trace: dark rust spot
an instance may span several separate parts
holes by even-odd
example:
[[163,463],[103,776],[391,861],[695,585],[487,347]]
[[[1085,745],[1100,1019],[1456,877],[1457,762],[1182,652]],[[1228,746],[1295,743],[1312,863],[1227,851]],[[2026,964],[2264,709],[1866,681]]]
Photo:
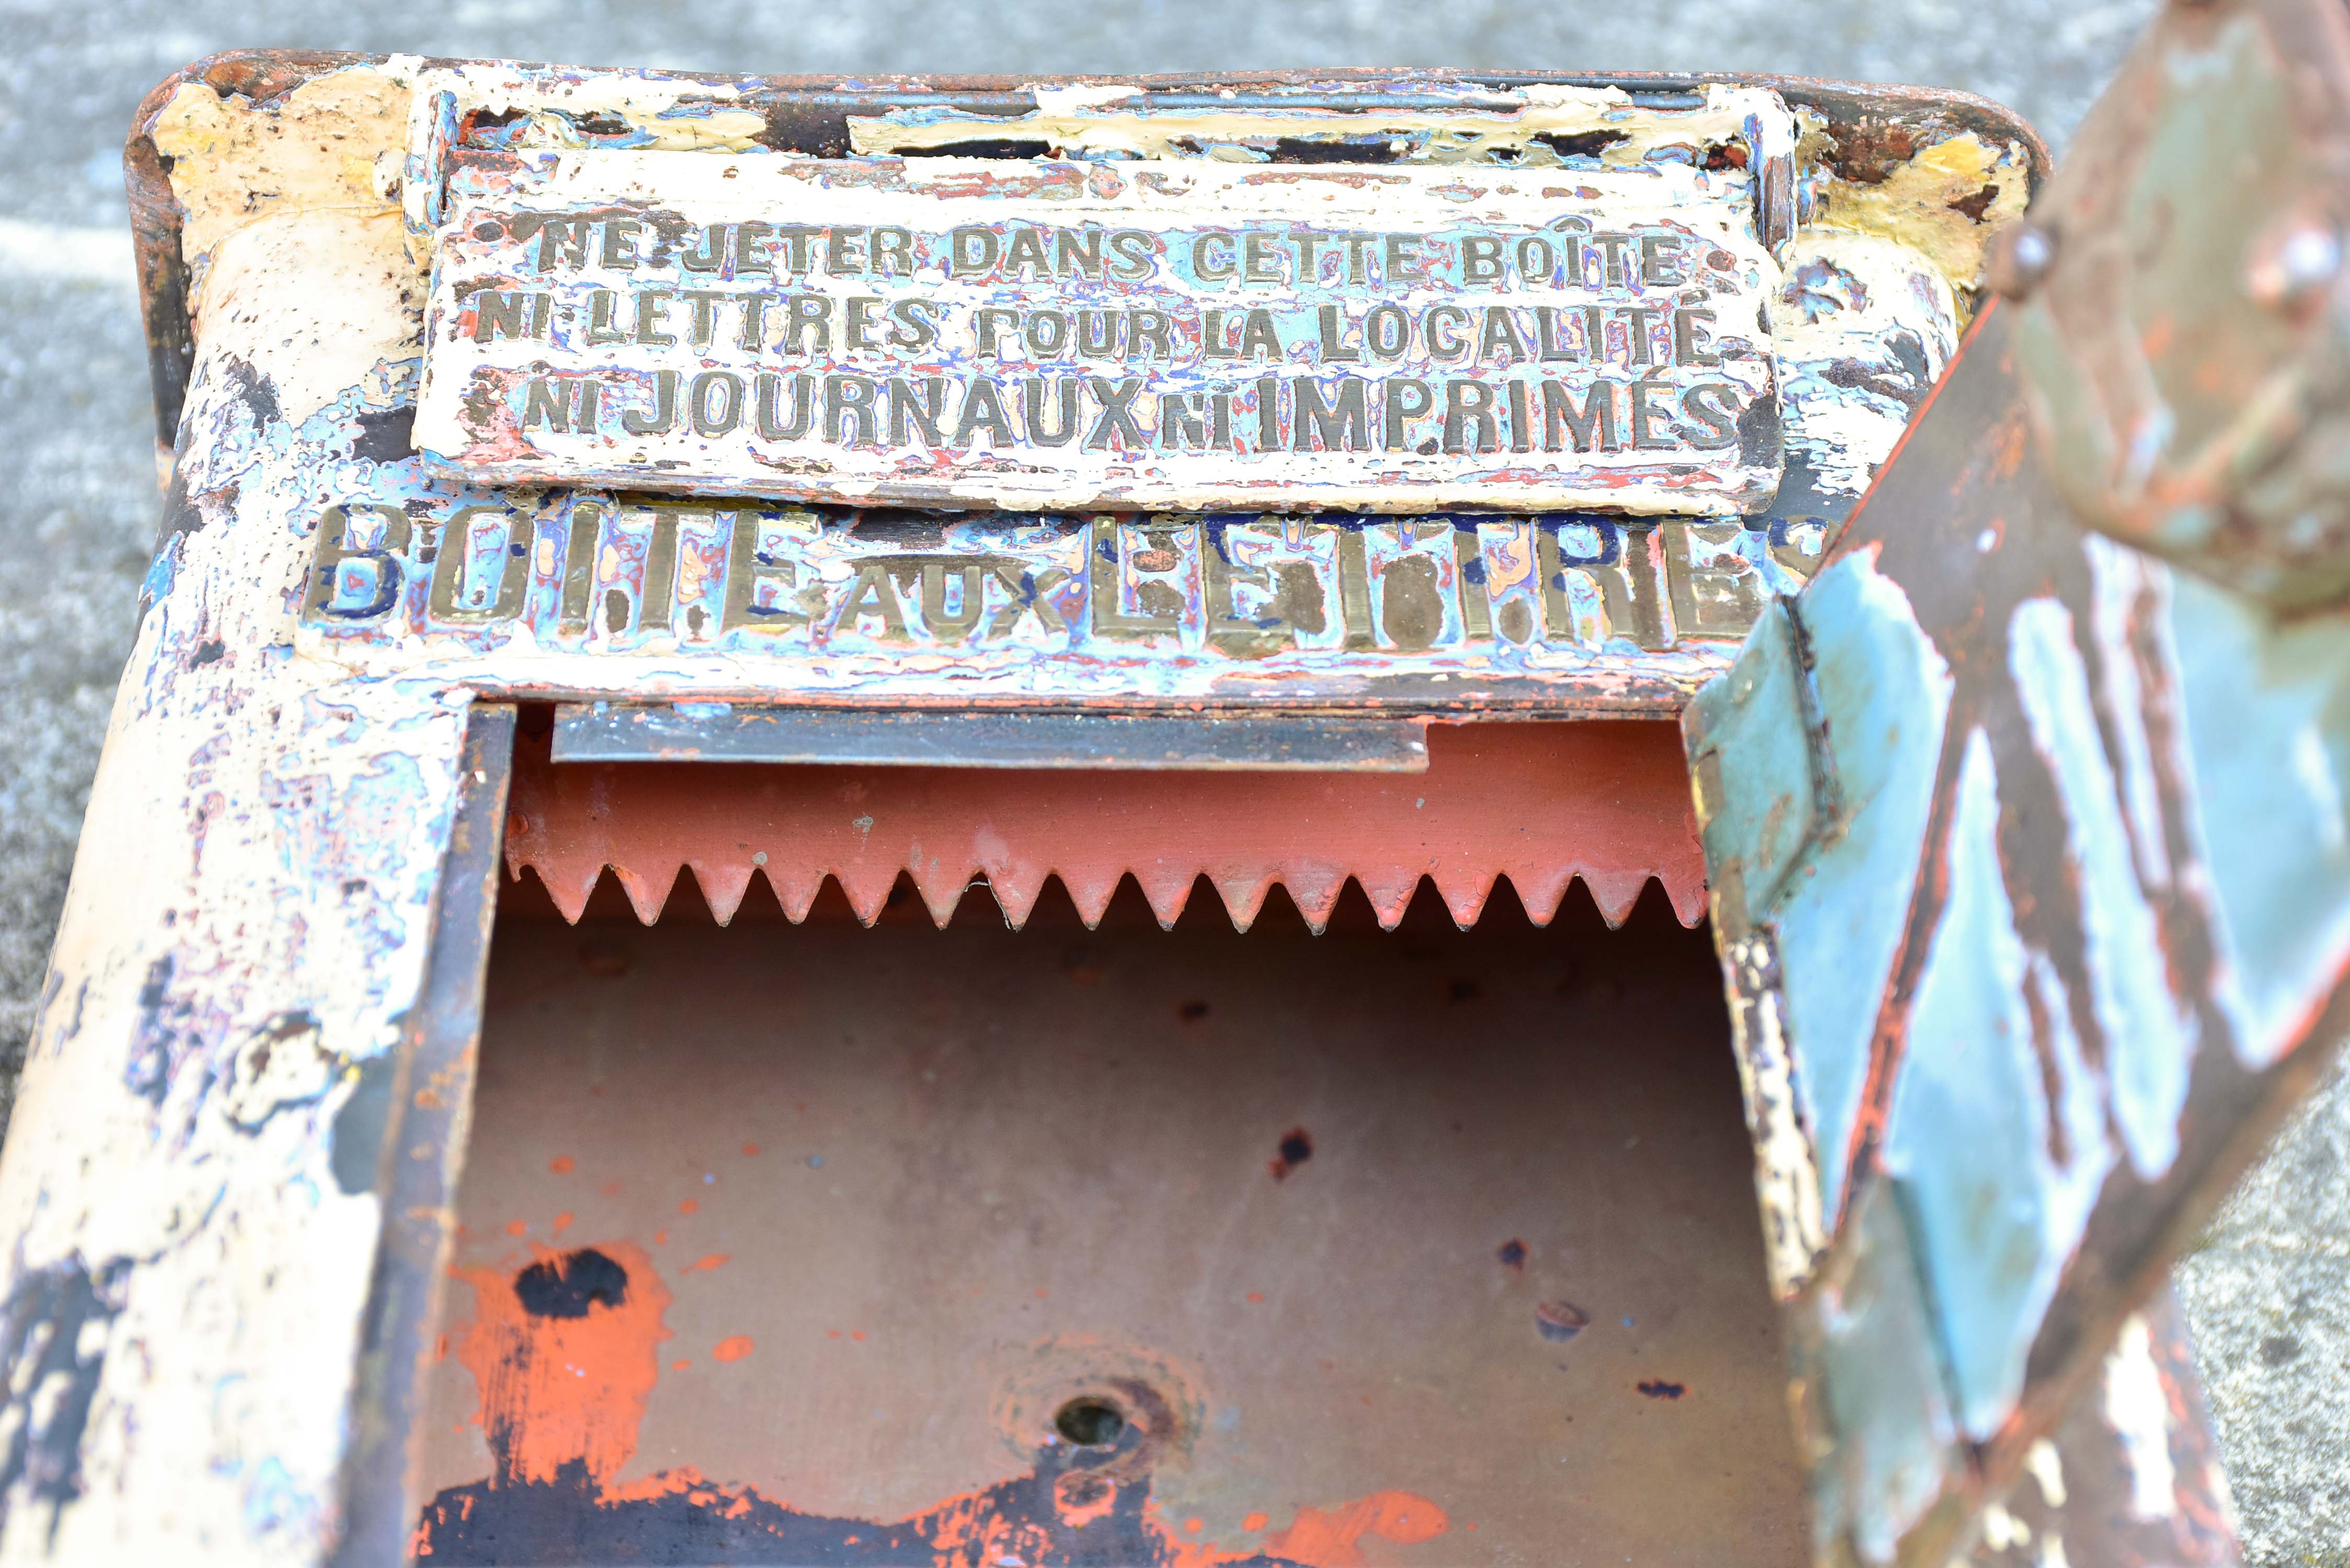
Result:
[[611,1258],[591,1247],[534,1263],[522,1270],[515,1279],[515,1295],[525,1311],[535,1316],[549,1318],[584,1318],[594,1306],[618,1307],[627,1300],[628,1272]]
[[1527,1248],[1522,1240],[1512,1239],[1502,1245],[1497,1251],[1496,1256],[1503,1265],[1516,1270],[1523,1270],[1527,1257]]
[[1436,563],[1423,556],[1403,556],[1390,562],[1381,574],[1382,623],[1388,638],[1401,651],[1415,652],[1432,647],[1441,634],[1444,623],[1444,598],[1438,587]]
[[1315,140],[1301,138],[1279,138],[1274,142],[1273,154],[1275,162],[1320,163],[1386,164],[1399,161],[1395,146],[1388,138],[1369,139]]
[[1984,221],[1986,213],[2000,193],[2000,187],[1995,183],[1987,182],[1979,192],[1965,197],[1953,200],[1945,204],[1950,209],[1963,213],[1971,221],[1979,223]]
[[1676,1400],[1681,1397],[1686,1391],[1685,1385],[1660,1379],[1648,1379],[1637,1384],[1638,1391],[1651,1398]]
[[1572,1303],[1562,1301],[1542,1303],[1534,1310],[1537,1331],[1544,1340],[1555,1342],[1569,1341],[1577,1336],[1589,1323],[1588,1316],[1584,1311]]
[[1310,1134],[1302,1127],[1292,1129],[1282,1137],[1277,1147],[1276,1156],[1268,1168],[1276,1180],[1283,1180],[1297,1168],[1312,1158],[1314,1151],[1314,1143]]
[[909,147],[902,150],[907,157],[951,156],[1010,160],[1039,160],[1050,158],[1053,149],[1048,141],[1011,138],[976,138],[970,140],[926,147]]
[[1594,130],[1577,133],[1539,133],[1532,139],[1547,147],[1563,158],[1596,158],[1609,148],[1628,139],[1629,132],[1614,130]]

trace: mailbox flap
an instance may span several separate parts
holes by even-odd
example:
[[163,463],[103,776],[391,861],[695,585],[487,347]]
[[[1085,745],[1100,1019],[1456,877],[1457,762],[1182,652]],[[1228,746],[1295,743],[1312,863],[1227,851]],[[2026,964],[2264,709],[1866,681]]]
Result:
[[[1823,1561],[1936,1564],[2000,1546],[1983,1524],[2276,1119],[2311,1084],[2350,1015],[2350,823],[2340,782],[2350,764],[2350,643],[2322,521],[2343,508],[2330,384],[2291,358],[2334,354],[2344,293],[2332,275],[2306,283],[2316,296],[2260,306],[2275,225],[2299,222],[2326,244],[2345,183],[2326,158],[2298,154],[2241,188],[2167,167],[2212,106],[2199,88],[2225,67],[2241,124],[2272,127],[2334,90],[2344,52],[2314,46],[2342,32],[2338,5],[2278,3],[2174,7],[2158,22],[1993,275],[2015,297],[1987,312],[1818,575],[1759,624],[1732,670],[1698,695],[1685,721],[1773,1270],[1786,1311]],[[2265,426],[2263,456],[2203,463],[2195,452],[2229,442],[2193,374],[2165,356],[2226,355],[2259,307],[2289,318],[2243,338],[2246,371],[2293,385],[2297,417]],[[2073,227],[2119,169],[2171,207],[2142,233],[2119,302],[2096,291],[2118,264],[2102,229]],[[2122,498],[2083,424],[2137,435],[2149,467]],[[2265,510],[2288,490],[2309,504],[2297,530]],[[2140,337],[2114,329],[2114,308],[2164,325]],[[2186,1539],[2190,1505],[2159,1502]],[[2331,133],[2303,121],[2303,151]]]

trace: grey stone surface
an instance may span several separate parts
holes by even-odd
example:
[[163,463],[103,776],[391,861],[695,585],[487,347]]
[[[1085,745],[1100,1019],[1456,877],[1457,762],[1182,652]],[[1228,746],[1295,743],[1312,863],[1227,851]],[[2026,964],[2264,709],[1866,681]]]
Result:
[[[2154,6],[2154,0],[1647,0],[1638,5],[1410,4],[1410,0],[1062,0],[1056,4],[889,0],[818,7],[713,0],[693,6],[636,0],[123,1],[109,6],[0,0],[0,132],[13,154],[0,165],[0,675],[12,700],[0,759],[0,1117],[6,1112],[157,512],[143,356],[121,227],[119,151],[132,108],[152,82],[196,56],[234,47],[392,50],[747,71],[1044,73],[1363,64],[1761,70],[1961,87],[2020,108],[2059,146]],[[2254,1564],[2350,1568],[2350,1080],[2338,1075],[2225,1212],[2181,1273]]]
[[2178,1290],[2198,1341],[2199,1355],[2238,1503],[2248,1563],[2338,1568],[2350,1563],[2350,1057],[2345,1057],[2319,1095],[2296,1117],[2210,1225],[2202,1244],[2175,1271]]

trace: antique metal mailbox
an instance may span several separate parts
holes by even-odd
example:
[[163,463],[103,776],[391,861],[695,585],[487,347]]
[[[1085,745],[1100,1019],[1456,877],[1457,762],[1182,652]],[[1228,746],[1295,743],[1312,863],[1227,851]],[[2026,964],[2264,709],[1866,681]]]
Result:
[[[2184,1342],[2158,1301],[2161,1251],[2307,1067],[2330,934],[2266,968],[2260,829],[2199,820],[2226,744],[2161,727],[2204,670],[2289,631],[2179,607],[2220,594],[2083,531],[2038,481],[2030,420],[2092,417],[2069,395],[1985,427],[2026,344],[2054,365],[2113,303],[2090,284],[1984,311],[1985,240],[2023,213],[2045,171],[2028,128],[1963,96],[1771,78],[1357,72],[1118,81],[765,79],[383,57],[228,55],[189,67],[143,106],[129,152],[169,502],[0,1179],[8,1248],[0,1557],[65,1562],[1086,1564],[2226,1561],[2232,1548]],[[2272,18],[2220,4],[2149,43],[2273,70]],[[1998,803],[2032,756],[2074,832],[2042,842]],[[2300,873],[2308,909],[2338,903],[2339,796]],[[2280,738],[2331,689],[2303,682],[2261,700]],[[1960,369],[1846,528],[1975,319]],[[2064,653],[2089,623],[2116,649],[2086,687]],[[2022,560],[1995,625],[1976,584]],[[2332,764],[2315,729],[2298,802]]]

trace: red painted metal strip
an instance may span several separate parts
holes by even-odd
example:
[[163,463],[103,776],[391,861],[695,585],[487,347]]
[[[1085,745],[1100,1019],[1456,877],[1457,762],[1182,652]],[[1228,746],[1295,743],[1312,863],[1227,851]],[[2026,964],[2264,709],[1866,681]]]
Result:
[[1430,732],[1430,769],[1419,774],[1005,772],[925,768],[549,763],[544,730],[520,741],[506,853],[512,870],[535,869],[565,917],[577,919],[607,866],[647,924],[658,917],[681,868],[689,868],[719,919],[731,919],[755,873],[764,875],[788,917],[802,919],[829,875],[869,924],[901,873],[908,873],[941,926],[981,877],[1014,926],[1024,923],[1049,877],[1058,876],[1088,924],[1097,923],[1123,876],[1133,874],[1162,923],[1173,923],[1204,874],[1244,929],[1277,881],[1319,930],[1351,877],[1390,929],[1428,877],[1462,927],[1474,923],[1497,877],[1506,876],[1534,922],[1546,924],[1578,876],[1611,926],[1626,918],[1650,877],[1658,878],[1685,925],[1704,913],[1703,869],[1676,730],[1661,722],[1440,724]]

